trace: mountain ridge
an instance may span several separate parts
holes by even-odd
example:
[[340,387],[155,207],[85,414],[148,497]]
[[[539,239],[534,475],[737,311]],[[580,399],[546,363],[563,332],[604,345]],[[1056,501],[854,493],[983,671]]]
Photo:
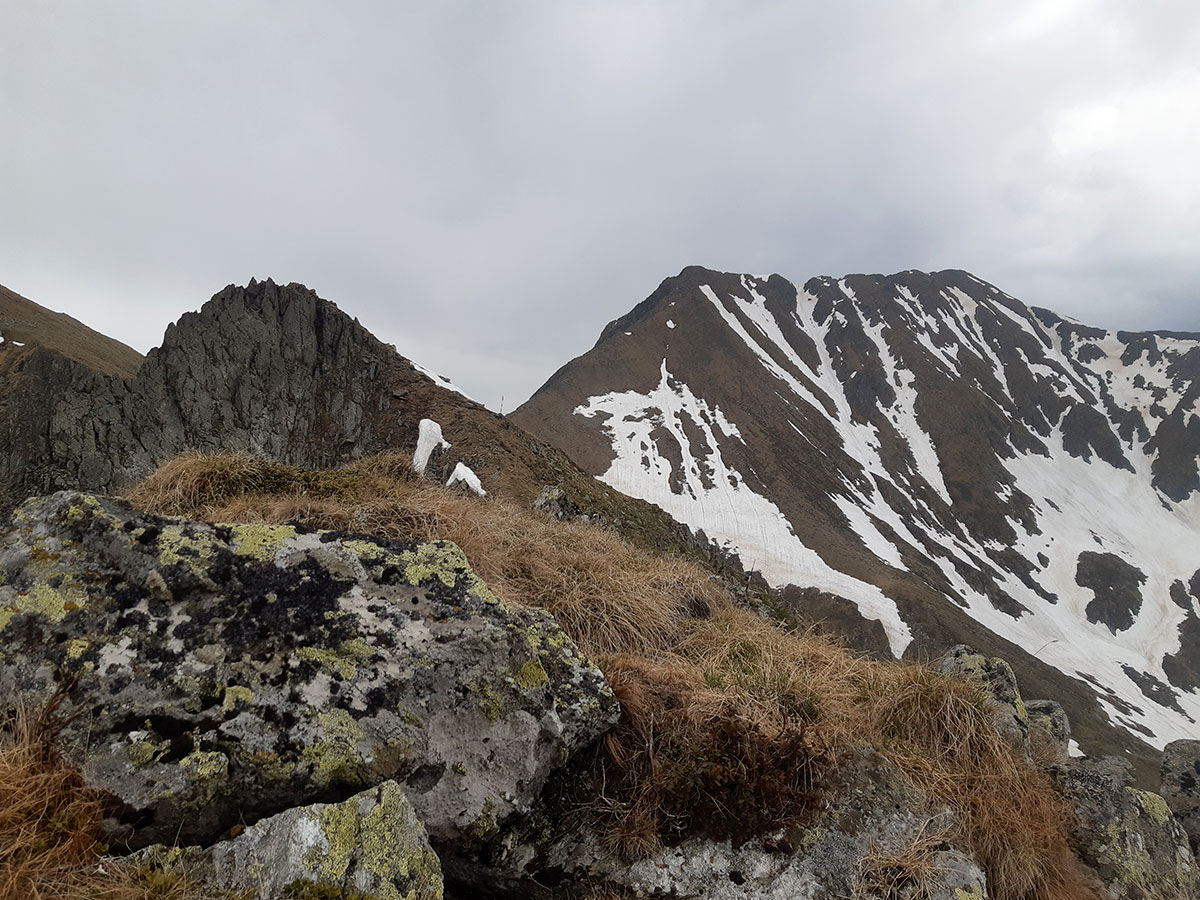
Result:
[[[1183,559],[1198,550],[1195,507],[1199,424],[1192,416],[1200,390],[1200,348],[1190,338],[1089,328],[1051,313],[1043,318],[1021,302],[963,270],[812,278],[799,290],[778,275],[763,279],[689,266],[605,329],[595,348],[565,366],[512,416],[519,424],[562,447],[589,471],[621,489],[659,504],[693,527],[743,550],[743,560],[780,584],[783,567],[828,590],[855,593],[864,613],[887,624],[896,650],[912,637],[919,648],[954,638],[961,625],[943,626],[955,606],[1015,636],[1008,623],[1045,616],[1049,648],[1016,642],[1054,661],[1068,682],[1087,675],[1120,695],[1099,691],[1111,718],[1154,742],[1197,719],[1197,601],[1188,588],[1195,568]],[[1098,529],[1092,559],[1052,483],[1034,485],[1057,471],[1088,478],[1074,486],[1101,507],[1113,492],[1138,498],[1137,515],[1163,529],[1163,544],[1178,546],[1167,582],[1123,543],[1129,536],[1084,504],[1076,512]],[[1078,643],[1107,628],[1126,658],[1101,678],[1089,672],[1089,660],[1063,653],[1070,617],[1063,610],[1088,593],[1099,568],[1128,563],[1143,580],[1113,596],[1080,604]],[[1036,543],[1038,533],[1074,541],[1071,558]],[[1127,636],[1124,620],[1134,603],[1147,609]],[[775,517],[790,526],[765,536],[760,524]],[[1142,534],[1136,552],[1154,555],[1154,541]],[[1148,624],[1150,611],[1168,621],[1161,634]],[[1158,649],[1156,657],[1132,649],[1148,640]],[[918,609],[941,596],[942,612]],[[846,587],[846,575],[865,584]],[[1061,607],[1055,592],[1071,595]]]

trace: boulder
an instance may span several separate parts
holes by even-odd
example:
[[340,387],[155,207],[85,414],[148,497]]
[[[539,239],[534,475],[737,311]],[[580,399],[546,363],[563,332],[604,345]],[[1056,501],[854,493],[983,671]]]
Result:
[[1030,745],[1028,712],[1019,690],[1016,677],[1011,666],[1003,659],[986,657],[963,645],[957,645],[949,650],[934,666],[945,674],[959,674],[979,680],[988,692],[988,703],[993,715],[993,721],[997,730],[1019,754],[1028,759],[1030,755]]
[[1051,700],[1032,700],[1025,703],[1031,744],[1035,745],[1047,756],[1056,761],[1065,761],[1070,758],[1070,747],[1071,733],[1069,719],[1061,704]]
[[1049,768],[1074,812],[1075,825],[1072,837],[1081,858],[1094,869],[1113,900],[1145,900],[1162,897],[1196,900],[1200,897],[1200,870],[1187,842],[1187,835],[1160,795],[1131,788],[1131,765],[1119,757],[1081,758]]
[[336,801],[388,780],[403,781],[414,808],[435,842],[484,838],[535,799],[552,770],[607,729],[619,712],[604,678],[545,612],[503,605],[471,571],[460,549],[447,542],[393,542],[285,526],[220,526],[143,514],[114,499],[64,492],[24,503],[0,535],[0,702],[62,694],[68,716],[61,736],[88,784],[112,795],[129,845],[210,843],[229,827],[310,803]]
[[273,900],[280,897],[322,897],[331,895],[396,900],[442,900],[443,887],[440,863],[402,788],[391,780],[337,804],[315,804],[285,811],[254,824],[235,837],[207,848],[151,846],[135,854],[135,860],[144,865],[181,874],[210,890],[228,892],[250,900]]
[[1161,793],[1171,810],[1185,830],[1194,852],[1200,851],[1200,740],[1180,740],[1168,744],[1163,751]]

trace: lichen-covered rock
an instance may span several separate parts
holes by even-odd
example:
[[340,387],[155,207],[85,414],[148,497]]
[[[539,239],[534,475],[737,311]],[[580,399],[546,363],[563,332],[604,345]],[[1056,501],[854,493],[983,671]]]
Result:
[[943,673],[964,675],[978,679],[989,693],[988,702],[996,729],[1018,753],[1028,759],[1030,754],[1028,712],[1019,690],[1016,677],[1011,666],[1003,659],[986,657],[963,645],[957,645],[949,650],[936,664],[936,668]]
[[923,886],[925,893],[911,895],[943,900],[986,897],[986,876],[971,857],[941,836],[955,832],[957,820],[952,809],[933,801],[875,750],[861,749],[841,763],[839,786],[812,821],[772,835],[756,835],[739,844],[698,835],[633,862],[622,859],[591,825],[543,808],[508,827],[492,844],[443,861],[450,876],[473,889],[498,889],[504,896],[551,897],[538,891],[537,884],[601,885],[619,895],[660,898],[690,897],[700,900],[843,900],[850,897],[901,897],[908,886]]
[[46,695],[62,685],[74,715],[63,737],[88,782],[120,800],[131,843],[209,843],[230,826],[311,802],[337,800],[389,779],[400,780],[434,839],[484,838],[535,798],[551,771],[605,730],[618,714],[614,697],[600,674],[544,612],[505,607],[472,572],[454,544],[387,542],[283,526],[218,526],[145,515],[116,500],[61,492],[23,504],[0,536],[0,700]]
[[1071,734],[1069,719],[1063,707],[1054,700],[1032,700],[1025,703],[1030,740],[1058,761],[1066,761],[1069,757]]
[[235,837],[208,847],[169,848],[158,844],[139,852],[135,857],[141,864],[182,874],[210,890],[231,892],[248,900],[273,900],[284,897],[326,896],[334,888],[343,895],[381,900],[442,900],[443,887],[440,863],[402,788],[391,780],[337,804],[317,804],[291,809],[256,823]]
[[1200,740],[1180,740],[1168,744],[1163,750],[1161,792],[1168,805],[1186,832],[1194,852],[1200,853]]
[[1073,839],[1080,857],[1094,869],[1114,900],[1195,900],[1200,897],[1200,871],[1189,847],[1186,834],[1160,795],[1130,787],[1131,765],[1118,757],[1084,758],[1049,768],[1076,815]]

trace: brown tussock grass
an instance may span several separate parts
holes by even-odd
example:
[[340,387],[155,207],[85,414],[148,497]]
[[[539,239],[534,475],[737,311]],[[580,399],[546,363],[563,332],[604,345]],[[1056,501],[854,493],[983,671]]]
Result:
[[[399,539],[450,539],[461,546],[475,570],[506,601],[548,609],[584,650],[598,659],[623,708],[622,722],[606,738],[598,762],[605,795],[594,803],[612,846],[628,858],[645,857],[675,839],[697,831],[738,841],[773,828],[808,821],[834,778],[838,755],[856,746],[872,745],[929,794],[956,809],[960,831],[952,836],[973,852],[986,870],[993,900],[1096,900],[1101,896],[1068,847],[1068,811],[1043,773],[1016,755],[993,727],[981,685],[910,663],[881,663],[859,657],[817,632],[789,630],[735,606],[706,572],[693,564],[655,556],[590,523],[561,523],[501,499],[470,496],[420,480],[402,455],[383,455],[331,471],[309,472],[241,456],[188,456],[170,462],[128,493],[128,500],[147,511],[219,522],[300,524]],[[919,847],[908,860],[915,872],[929,847]],[[900,859],[882,863],[888,872],[902,868]]]
[[373,457],[336,470],[309,472],[244,456],[190,454],[169,462],[127,493],[127,500],[149,512],[193,517],[212,522],[288,524],[356,532],[398,540],[451,540],[463,550],[475,571],[499,597],[511,602],[548,609],[586,652],[593,654],[648,650],[671,644],[681,621],[727,605],[729,601],[705,570],[687,561],[659,557],[634,547],[617,535],[586,523],[560,522],[501,498],[480,498],[437,486],[415,475],[407,458],[394,454]]
[[55,745],[57,703],[53,703],[35,714],[20,705],[0,720],[0,899],[7,900],[205,900],[206,895],[180,878],[144,870],[113,860],[102,860],[101,824],[105,810],[101,796],[85,787],[78,772],[61,756]]

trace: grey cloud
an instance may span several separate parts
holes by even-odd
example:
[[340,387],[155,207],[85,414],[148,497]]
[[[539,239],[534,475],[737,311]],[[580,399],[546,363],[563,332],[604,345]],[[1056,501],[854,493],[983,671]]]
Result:
[[[1022,299],[1110,327],[1200,329],[1194,286],[1200,283],[1200,180],[1183,160],[1177,196],[1148,188],[1155,147],[1062,156],[1053,143],[1064,113],[1189,76],[1200,53],[1199,16],[1188,3],[951,2],[805,4],[776,2],[382,3],[92,3],[54,1],[0,10],[0,125],[19,138],[0,145],[0,282],[146,350],[167,323],[229,282],[264,276],[306,282],[428,367],[444,372],[490,406],[511,408],[568,359],[589,347],[601,328],[686,264],[790,276],[962,267]],[[1160,122],[1166,142],[1179,143],[1168,122]]]

